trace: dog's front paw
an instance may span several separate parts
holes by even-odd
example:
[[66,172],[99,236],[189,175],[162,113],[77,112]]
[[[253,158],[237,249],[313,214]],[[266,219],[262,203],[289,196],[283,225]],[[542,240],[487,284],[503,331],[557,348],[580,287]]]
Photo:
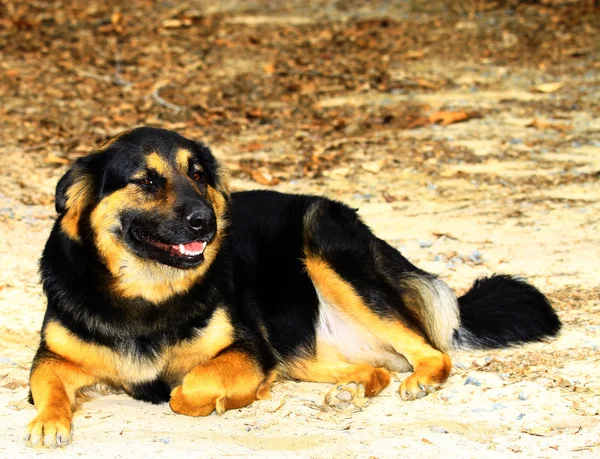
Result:
[[25,440],[28,446],[35,447],[45,447],[50,448],[63,447],[70,443],[72,435],[71,417],[52,413],[40,413],[36,418],[29,423],[26,430]]
[[184,392],[183,386],[178,386],[172,391],[169,403],[172,410],[176,413],[191,416],[207,416],[216,410],[218,414],[222,414],[226,410],[223,401],[214,396],[207,396],[197,392]]

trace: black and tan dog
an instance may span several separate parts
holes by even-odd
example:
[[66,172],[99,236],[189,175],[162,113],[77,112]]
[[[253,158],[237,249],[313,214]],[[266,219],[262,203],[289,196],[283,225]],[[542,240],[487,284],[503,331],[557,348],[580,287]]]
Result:
[[27,427],[27,439],[31,445],[62,446],[70,441],[72,413],[81,395],[101,385],[123,391],[137,399],[155,403],[169,402],[175,412],[199,417],[241,407],[268,396],[270,386],[277,376],[300,380],[336,383],[324,403],[359,402],[362,397],[374,397],[390,383],[390,371],[412,369],[413,374],[401,383],[398,394],[405,400],[420,398],[446,381],[452,366],[447,352],[454,347],[499,347],[556,334],[561,324],[545,297],[531,285],[506,275],[478,280],[466,295],[458,299],[444,282],[412,265],[396,250],[375,236],[350,207],[321,197],[282,194],[264,191],[229,194],[225,173],[206,146],[165,130],[141,128],[121,134],[92,155],[79,159],[58,183],[56,194],[57,219],[40,261],[43,284],[48,300],[39,349],[34,358],[30,378],[31,396],[39,414]]

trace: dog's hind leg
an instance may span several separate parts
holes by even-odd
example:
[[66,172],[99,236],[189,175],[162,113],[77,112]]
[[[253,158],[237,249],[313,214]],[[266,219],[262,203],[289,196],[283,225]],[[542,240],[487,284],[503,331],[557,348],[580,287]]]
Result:
[[317,344],[317,351],[315,357],[297,358],[293,363],[286,365],[286,377],[303,381],[333,383],[334,387],[326,394],[323,405],[325,408],[338,406],[350,403],[361,407],[366,401],[365,397],[369,398],[374,397],[389,385],[391,376],[389,371],[384,368],[376,367],[366,363],[362,364],[348,363],[332,349],[328,349]]
[[[389,353],[403,356],[413,368],[414,373],[402,383],[399,392],[403,399],[419,398],[436,388],[448,378],[452,363],[445,351],[451,348],[453,333],[459,326],[458,304],[453,292],[440,280],[414,266],[392,247],[376,237],[358,217],[355,211],[342,204],[323,199],[314,201],[304,214],[304,248],[306,269],[321,300],[319,329],[330,344],[344,351],[348,359],[371,357],[372,362],[379,363],[379,357],[388,363],[396,363]],[[385,365],[392,370],[395,365]]]
[[[381,349],[392,349],[398,354],[404,356],[413,368],[414,373],[402,383],[399,390],[401,397],[406,400],[419,398],[434,390],[447,379],[451,368],[451,362],[449,356],[433,347],[425,337],[410,328],[401,320],[391,314],[386,317],[374,311],[348,282],[342,279],[336,271],[332,269],[326,261],[319,257],[309,256],[305,261],[308,272],[320,296],[326,303],[326,307],[336,309],[337,313],[351,323],[354,328],[366,330]],[[347,343],[338,343],[340,347],[345,347]],[[322,303],[321,308],[325,307]]]

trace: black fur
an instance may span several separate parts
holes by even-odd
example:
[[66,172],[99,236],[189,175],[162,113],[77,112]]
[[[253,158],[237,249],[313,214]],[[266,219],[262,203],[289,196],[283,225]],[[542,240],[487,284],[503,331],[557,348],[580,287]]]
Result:
[[136,400],[146,401],[155,404],[161,404],[169,401],[172,387],[161,378],[157,379],[146,383],[133,385],[129,390],[129,395]]
[[561,327],[561,322],[545,296],[533,286],[521,279],[506,275],[495,275],[490,277],[478,279],[473,286],[466,294],[459,298],[461,325],[460,329],[456,331],[454,339],[455,345],[460,348],[499,348],[529,342],[556,335]]

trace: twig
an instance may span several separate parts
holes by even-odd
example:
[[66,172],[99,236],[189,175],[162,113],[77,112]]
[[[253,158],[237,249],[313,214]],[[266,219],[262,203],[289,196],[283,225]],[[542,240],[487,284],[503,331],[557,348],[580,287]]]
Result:
[[434,232],[432,232],[433,235],[439,238],[445,237],[452,240],[459,241],[459,239],[453,236],[448,233]]
[[152,92],[151,96],[157,103],[170,109],[174,111],[177,113],[182,110],[183,107],[177,105],[167,101],[159,95],[159,91],[164,86],[159,86]]
[[90,78],[107,83],[113,83],[120,86],[125,86],[125,87],[133,85],[133,82],[129,81],[125,79],[121,76],[122,66],[122,60],[120,55],[120,51],[117,49],[115,53],[115,71],[112,77],[104,75],[100,75],[94,72],[87,71],[83,70],[76,70],[77,74],[82,77],[86,77]]
[[463,209],[472,206],[472,204],[467,204],[459,206],[453,208],[439,211],[427,212],[414,213],[410,214],[406,214],[403,216],[407,217],[410,217],[424,215],[435,215],[445,213],[449,213]]
[[95,73],[81,70],[76,70],[76,72],[79,76],[83,77],[87,77],[101,81],[108,83],[111,83],[112,81],[111,77],[107,76],[99,75]]
[[122,62],[119,49],[117,49],[115,53],[115,72],[113,78],[113,82],[121,86],[131,86],[133,83],[121,77]]
[[163,17],[162,20],[167,20],[175,17],[181,13],[182,12],[189,8],[190,4],[189,2],[185,2],[168,11]]
[[581,451],[588,450],[588,449],[600,447],[600,443],[595,443],[597,444],[591,444],[585,445],[571,449],[571,451]]

